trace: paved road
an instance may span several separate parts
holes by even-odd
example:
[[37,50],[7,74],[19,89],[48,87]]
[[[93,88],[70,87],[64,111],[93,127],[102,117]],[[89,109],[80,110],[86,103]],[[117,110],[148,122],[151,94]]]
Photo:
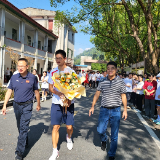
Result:
[[[87,96],[85,99],[84,97],[79,100],[76,100],[75,105],[75,123],[73,136],[74,146],[73,150],[69,151],[67,150],[65,136],[66,130],[64,124],[60,129],[60,140],[58,146],[60,155],[59,160],[107,160],[107,152],[100,149],[101,143],[98,135],[96,129],[97,125],[97,121],[99,112],[100,100],[97,103],[94,115],[92,117],[88,117],[88,111],[91,105],[93,97],[95,90],[91,89],[92,90],[87,90]],[[158,146],[153,139],[153,135],[151,136],[142,123],[135,112],[132,110],[127,111],[129,115],[127,121],[121,120],[119,137],[118,142],[118,147],[116,157],[117,160],[159,160],[160,155],[160,151]],[[39,113],[35,111],[36,102],[34,105],[33,116],[30,124],[29,137],[29,141],[30,147],[26,151],[24,160],[48,160],[52,152],[51,131],[52,127],[50,125],[50,112],[51,100],[41,103],[42,109]],[[18,133],[16,127],[16,122],[13,111],[11,107],[6,116],[0,115],[0,132],[1,136],[0,141],[0,160],[14,160],[14,153],[16,145]],[[109,148],[109,142],[108,144],[108,150]]]

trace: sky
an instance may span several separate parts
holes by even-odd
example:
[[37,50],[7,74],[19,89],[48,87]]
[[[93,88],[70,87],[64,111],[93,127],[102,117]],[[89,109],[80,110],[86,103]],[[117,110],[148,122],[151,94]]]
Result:
[[[62,5],[60,5],[56,8],[50,6],[50,0],[7,0],[15,6],[20,9],[30,7],[42,9],[51,10],[55,11],[58,10],[63,11],[67,10],[71,11],[71,8],[76,5],[78,5],[73,1],[67,2],[66,4]],[[78,33],[75,34],[75,45],[74,56],[75,56],[81,53],[85,50],[89,50],[91,48],[95,46],[90,42],[90,36],[92,35],[88,35],[81,32],[77,29]]]

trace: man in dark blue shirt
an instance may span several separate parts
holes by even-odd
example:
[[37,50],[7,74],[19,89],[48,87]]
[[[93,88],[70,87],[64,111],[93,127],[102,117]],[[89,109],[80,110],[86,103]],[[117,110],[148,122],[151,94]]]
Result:
[[18,71],[20,72],[12,76],[9,84],[8,89],[6,94],[4,103],[2,111],[3,115],[7,114],[6,113],[6,106],[8,102],[13,90],[14,90],[14,100],[13,105],[16,118],[17,122],[17,126],[19,133],[17,146],[15,154],[16,154],[15,159],[16,160],[21,160],[24,158],[22,157],[25,150],[25,148],[28,143],[28,139],[27,132],[28,134],[29,125],[32,113],[33,103],[34,93],[37,99],[37,106],[36,108],[38,112],[40,109],[40,97],[38,87],[38,82],[37,77],[32,74],[28,72],[28,60],[24,58],[20,58],[18,62]]

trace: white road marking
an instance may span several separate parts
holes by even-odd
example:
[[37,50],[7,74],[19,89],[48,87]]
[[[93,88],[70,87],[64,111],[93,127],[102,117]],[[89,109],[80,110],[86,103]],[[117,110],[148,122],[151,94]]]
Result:
[[140,120],[143,124],[144,126],[147,130],[154,141],[157,145],[160,150],[160,140],[154,132],[150,127],[146,121],[144,119],[139,112],[135,111],[135,112]]

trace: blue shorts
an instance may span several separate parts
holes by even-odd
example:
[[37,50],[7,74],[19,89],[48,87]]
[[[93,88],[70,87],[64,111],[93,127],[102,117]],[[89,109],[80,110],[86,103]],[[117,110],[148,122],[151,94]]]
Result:
[[61,125],[61,123],[63,123],[67,125],[74,125],[74,104],[71,104],[70,107],[67,108],[67,113],[65,113],[65,107],[64,110],[62,106],[58,104],[53,104],[52,102],[51,111],[51,125]]

